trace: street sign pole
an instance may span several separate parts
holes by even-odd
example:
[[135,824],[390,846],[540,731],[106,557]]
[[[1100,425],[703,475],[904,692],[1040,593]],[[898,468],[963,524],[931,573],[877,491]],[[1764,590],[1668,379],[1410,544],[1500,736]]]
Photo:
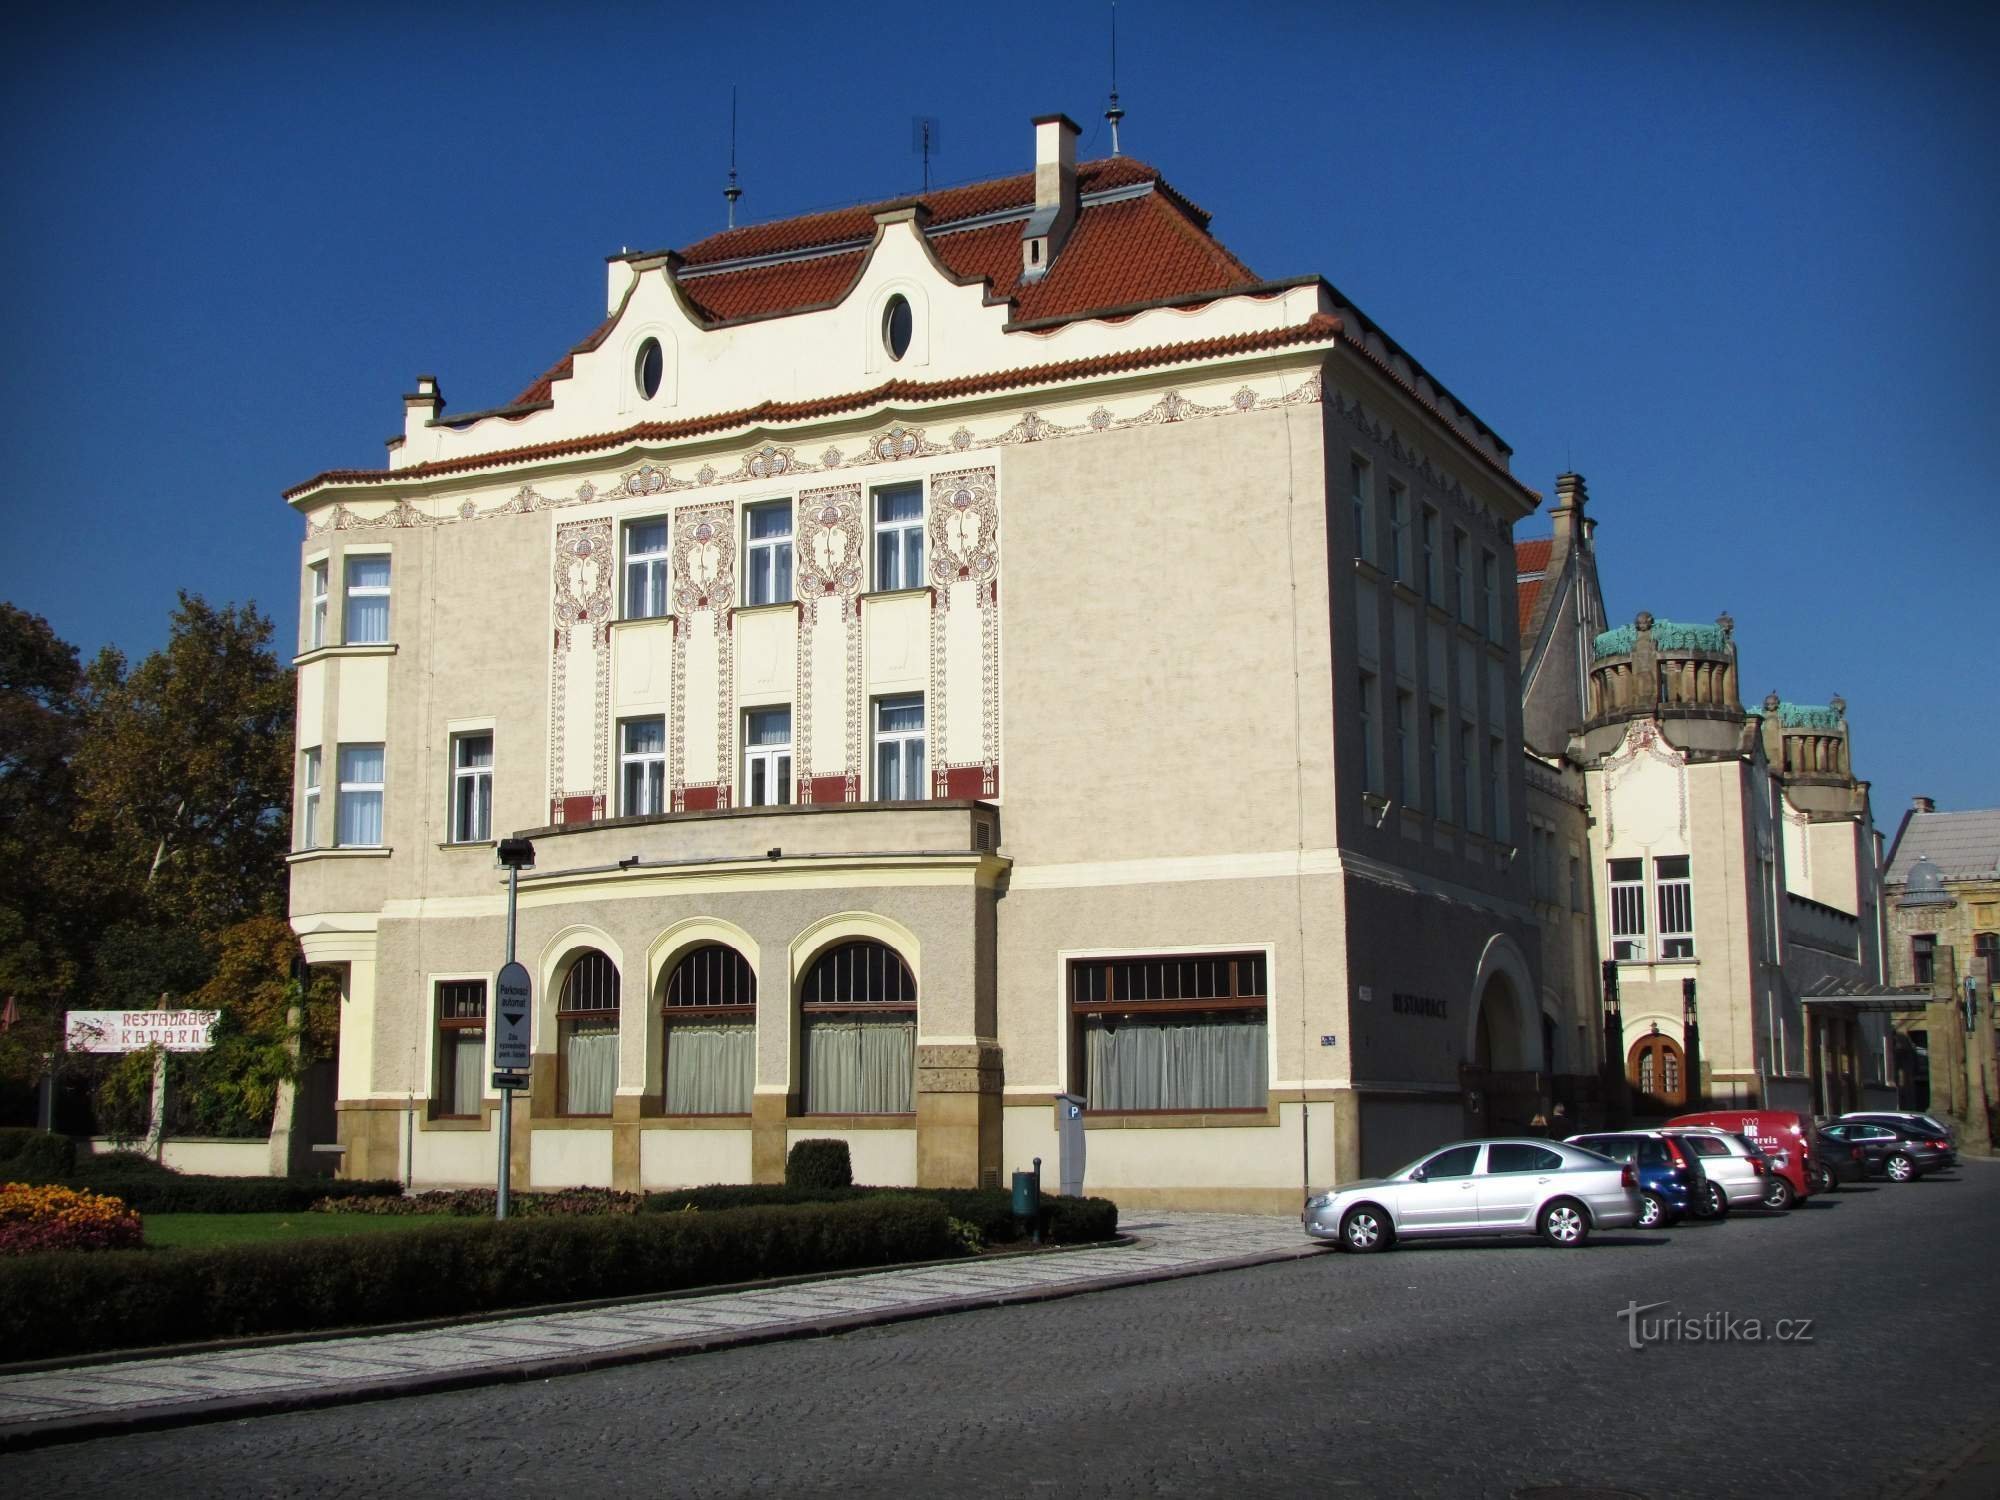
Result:
[[533,868],[533,844],[525,839],[502,839],[497,854],[509,872],[505,963],[496,979],[493,999],[494,1041],[493,1056],[494,1080],[500,1095],[496,1220],[506,1220],[510,1204],[512,1094],[531,1066],[532,982],[527,970],[516,961],[518,882],[520,868]]
[[[498,1178],[496,1206],[496,1221],[508,1218],[510,1192],[512,1088],[503,1085],[500,1091],[500,1112]],[[506,932],[506,964],[511,967],[516,961],[516,930],[519,866],[510,864],[508,868],[509,879]],[[496,1010],[498,1000],[496,985]]]

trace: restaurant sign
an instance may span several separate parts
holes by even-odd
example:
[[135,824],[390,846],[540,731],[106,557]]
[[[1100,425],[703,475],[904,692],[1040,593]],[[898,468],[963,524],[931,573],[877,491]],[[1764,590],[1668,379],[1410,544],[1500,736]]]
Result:
[[66,1012],[66,1047],[71,1052],[124,1053],[160,1047],[173,1052],[204,1051],[212,1048],[219,1011],[209,1010],[105,1010]]

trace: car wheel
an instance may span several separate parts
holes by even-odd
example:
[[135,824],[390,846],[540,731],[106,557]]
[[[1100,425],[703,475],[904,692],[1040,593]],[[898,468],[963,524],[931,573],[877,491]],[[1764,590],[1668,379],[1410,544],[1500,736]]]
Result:
[[1706,1183],[1702,1199],[1702,1217],[1717,1220],[1726,1217],[1730,1207],[1724,1187],[1712,1180]]
[[1349,1211],[1341,1221],[1341,1242],[1344,1248],[1355,1253],[1371,1253],[1387,1248],[1392,1239],[1393,1232],[1386,1215],[1373,1205],[1361,1205]]
[[1664,1203],[1655,1193],[1643,1192],[1640,1196],[1640,1215],[1637,1228],[1650,1229],[1661,1227],[1667,1219],[1667,1211]]
[[1548,1204],[1541,1213],[1539,1224],[1541,1234],[1547,1243],[1558,1247],[1571,1248],[1583,1245],[1589,1236],[1589,1224],[1585,1209],[1574,1200],[1563,1197]]
[[1774,1173],[1768,1178],[1765,1192],[1759,1206],[1772,1211],[1786,1211],[1793,1207],[1796,1201],[1796,1193],[1787,1179]]
[[1838,1175],[1824,1165],[1816,1164],[1811,1168],[1810,1179],[1813,1189],[1817,1193],[1830,1193],[1838,1191],[1839,1185]]
[[1918,1175],[1912,1158],[1900,1153],[1889,1156],[1884,1164],[1885,1174],[1890,1181],[1899,1183],[1913,1181]]

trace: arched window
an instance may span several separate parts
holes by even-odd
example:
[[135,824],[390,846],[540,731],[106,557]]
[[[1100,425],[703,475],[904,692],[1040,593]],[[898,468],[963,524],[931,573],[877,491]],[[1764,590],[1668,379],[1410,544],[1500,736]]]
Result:
[[670,1114],[695,1115],[742,1114],[750,1111],[754,1073],[756,976],[749,962],[737,950],[711,943],[691,950],[678,961],[666,979],[662,1009],[664,1038],[664,1110]]
[[808,1114],[910,1113],[913,1109],[917,993],[914,977],[900,956],[881,942],[861,940],[839,944],[819,956],[807,972],[801,988],[803,1109]]
[[559,1091],[558,1112],[566,1115],[609,1116],[617,1077],[620,982],[617,967],[607,955],[595,949],[583,952],[572,962],[563,981],[558,1002]]

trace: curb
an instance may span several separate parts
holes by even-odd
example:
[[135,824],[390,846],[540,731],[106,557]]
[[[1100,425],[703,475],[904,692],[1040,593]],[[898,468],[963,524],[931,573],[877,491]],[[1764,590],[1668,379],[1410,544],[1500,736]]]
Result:
[[[0,1427],[0,1453],[18,1452],[103,1437],[349,1405],[392,1397],[433,1394],[518,1382],[523,1383],[705,1353],[820,1337],[959,1313],[1049,1302],[1088,1294],[1298,1260],[1328,1253],[1325,1246],[1312,1242],[1293,1249],[1274,1250],[1160,1270],[1116,1274],[1083,1282],[964,1296],[712,1336],[666,1340],[605,1351],[355,1381],[336,1386],[267,1395],[226,1396],[212,1400],[146,1408],[124,1414],[60,1417]],[[620,1298],[621,1304],[670,1298]],[[720,1289],[706,1288],[685,1295],[710,1295]],[[824,1280],[828,1277],[803,1277],[785,1281]],[[582,1310],[566,1303],[556,1310]],[[964,1264],[962,1260],[924,1264]]]

